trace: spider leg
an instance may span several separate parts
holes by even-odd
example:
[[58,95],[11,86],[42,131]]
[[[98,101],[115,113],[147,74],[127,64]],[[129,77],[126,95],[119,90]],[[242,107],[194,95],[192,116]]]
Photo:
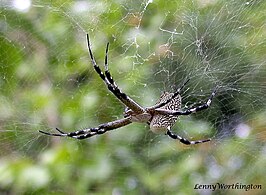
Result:
[[77,139],[85,139],[90,137],[96,135],[102,134],[108,131],[116,129],[127,125],[131,123],[131,117],[125,117],[127,118],[119,119],[114,121],[99,125],[98,127],[94,128],[89,128],[81,130],[76,131],[74,132],[66,133],[57,128],[55,129],[60,133],[53,133],[45,132],[41,130],[38,131],[41,133],[51,136],[56,136],[69,137]]
[[94,132],[96,128],[94,128],[86,129],[86,131],[84,130],[79,130],[74,132],[68,133],[64,132],[58,128],[55,129],[60,133],[51,133],[40,130],[38,131],[41,133],[52,136],[57,136],[66,137],[66,136],[70,137],[77,136],[83,134],[85,134],[87,132]]
[[194,107],[188,109],[183,111],[182,110],[178,111],[172,110],[160,109],[162,108],[155,109],[155,112],[159,114],[166,115],[171,115],[175,116],[182,115],[189,115],[193,113],[195,113],[199,111],[204,110],[210,107],[210,106],[212,102],[212,100],[216,93],[217,89],[217,87],[216,87],[211,94],[207,101],[201,105]]
[[41,133],[51,136],[67,136],[67,133],[64,132],[57,128],[55,129],[60,132],[58,133],[51,133],[40,130],[38,131]]
[[210,137],[209,139],[201,140],[191,141],[181,137],[181,136],[178,135],[174,133],[170,130],[170,129],[169,127],[166,134],[173,139],[177,139],[182,143],[186,145],[192,145],[202,143],[211,141]]
[[114,81],[108,69],[108,53],[109,43],[107,43],[105,57],[105,75],[101,70],[99,66],[98,66],[96,62],[93,54],[91,48],[89,39],[89,35],[87,33],[87,40],[89,53],[91,61],[95,70],[101,78],[105,83],[110,91],[124,104],[131,109],[137,113],[141,113],[144,112],[144,108],[143,108],[137,103],[123,92],[122,92]]

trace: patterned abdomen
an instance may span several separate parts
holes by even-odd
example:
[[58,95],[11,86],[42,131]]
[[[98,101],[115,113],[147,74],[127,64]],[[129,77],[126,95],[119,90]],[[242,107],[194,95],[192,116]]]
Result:
[[[150,126],[151,131],[155,133],[166,133],[168,127],[170,127],[171,128],[175,123],[178,117],[179,116],[154,115],[151,121]],[[176,97],[172,99],[169,103],[161,107],[160,108],[168,110],[180,110],[181,106],[181,97],[182,96],[178,95]],[[161,95],[161,96],[156,104],[158,104],[166,101],[170,98],[172,97],[173,93],[165,92]]]

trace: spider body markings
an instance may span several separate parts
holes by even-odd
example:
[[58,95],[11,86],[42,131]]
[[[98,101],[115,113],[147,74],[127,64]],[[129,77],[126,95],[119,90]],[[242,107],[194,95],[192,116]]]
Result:
[[190,141],[176,134],[171,131],[172,126],[177,122],[178,116],[183,115],[188,115],[199,111],[204,110],[210,107],[212,100],[215,95],[217,87],[214,89],[209,98],[206,102],[198,106],[189,108],[184,110],[181,109],[181,97],[180,92],[185,85],[189,80],[183,83],[181,87],[177,89],[174,93],[166,92],[163,93],[155,105],[147,108],[141,106],[122,91],[115,82],[110,73],[108,69],[108,53],[109,43],[107,43],[105,55],[104,73],[101,69],[97,64],[93,55],[91,48],[88,33],[87,35],[87,39],[89,55],[92,64],[95,70],[100,77],[104,82],[111,93],[126,106],[124,114],[124,118],[102,124],[97,127],[89,128],[68,133],[66,133],[61,130],[57,128],[58,133],[53,133],[45,132],[41,130],[39,132],[47,135],[54,136],[61,136],[74,138],[79,139],[85,139],[97,135],[103,134],[107,132],[130,124],[134,122],[146,123],[150,125],[150,130],[155,133],[164,133],[173,139],[177,139],[182,143],[188,145],[201,143],[210,141],[211,139],[200,140],[194,141]]
[[[155,133],[165,133],[167,130],[167,128],[171,128],[176,122],[178,117],[177,115],[164,115],[159,113],[155,113],[151,120],[150,125],[150,130]],[[160,107],[161,108],[167,110],[171,110],[173,111],[182,109],[181,108],[181,96],[178,94],[176,97],[172,98],[173,94],[174,93],[164,92],[161,96],[156,104],[159,104],[168,100],[170,100],[170,102],[165,105]]]

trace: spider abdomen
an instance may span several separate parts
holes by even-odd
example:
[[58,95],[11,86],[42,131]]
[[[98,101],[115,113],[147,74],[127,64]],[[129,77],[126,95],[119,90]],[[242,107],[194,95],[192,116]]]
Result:
[[[165,115],[159,114],[155,114],[152,118],[150,124],[150,130],[155,133],[157,134],[160,133],[166,133],[167,129],[172,127],[175,123],[178,117],[179,116]],[[172,99],[169,103],[161,107],[162,109],[171,110],[180,110],[181,106],[181,97],[182,96],[178,95],[176,97]],[[161,96],[156,104],[161,104],[159,103],[165,102],[169,99],[172,98],[173,93],[165,92],[161,95]]]

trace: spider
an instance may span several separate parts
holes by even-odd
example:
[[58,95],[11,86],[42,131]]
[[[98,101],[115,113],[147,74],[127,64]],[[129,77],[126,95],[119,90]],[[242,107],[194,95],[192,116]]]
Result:
[[79,139],[85,139],[97,135],[103,134],[107,132],[130,124],[134,122],[146,123],[150,126],[150,130],[155,133],[164,133],[170,137],[170,138],[178,140],[182,143],[188,145],[202,143],[206,142],[211,141],[211,138],[202,140],[191,141],[180,136],[172,132],[171,127],[177,122],[178,116],[183,115],[189,115],[196,112],[204,110],[210,107],[212,100],[216,93],[216,88],[212,92],[210,96],[206,102],[198,106],[194,106],[190,108],[183,110],[181,108],[181,98],[180,91],[190,79],[183,83],[181,87],[177,89],[174,93],[166,92],[162,93],[159,99],[155,105],[150,107],[142,107],[136,102],[122,91],[115,82],[110,73],[108,69],[108,54],[109,42],[107,44],[105,52],[105,56],[104,73],[101,69],[97,64],[91,49],[91,45],[90,43],[89,36],[87,33],[87,41],[89,56],[92,64],[95,70],[100,77],[104,82],[111,93],[126,106],[124,114],[124,118],[101,124],[97,127],[89,128],[68,133],[66,133],[58,128],[55,129],[60,133],[53,133],[45,132],[41,130],[38,132],[51,136],[61,136],[74,138]]

